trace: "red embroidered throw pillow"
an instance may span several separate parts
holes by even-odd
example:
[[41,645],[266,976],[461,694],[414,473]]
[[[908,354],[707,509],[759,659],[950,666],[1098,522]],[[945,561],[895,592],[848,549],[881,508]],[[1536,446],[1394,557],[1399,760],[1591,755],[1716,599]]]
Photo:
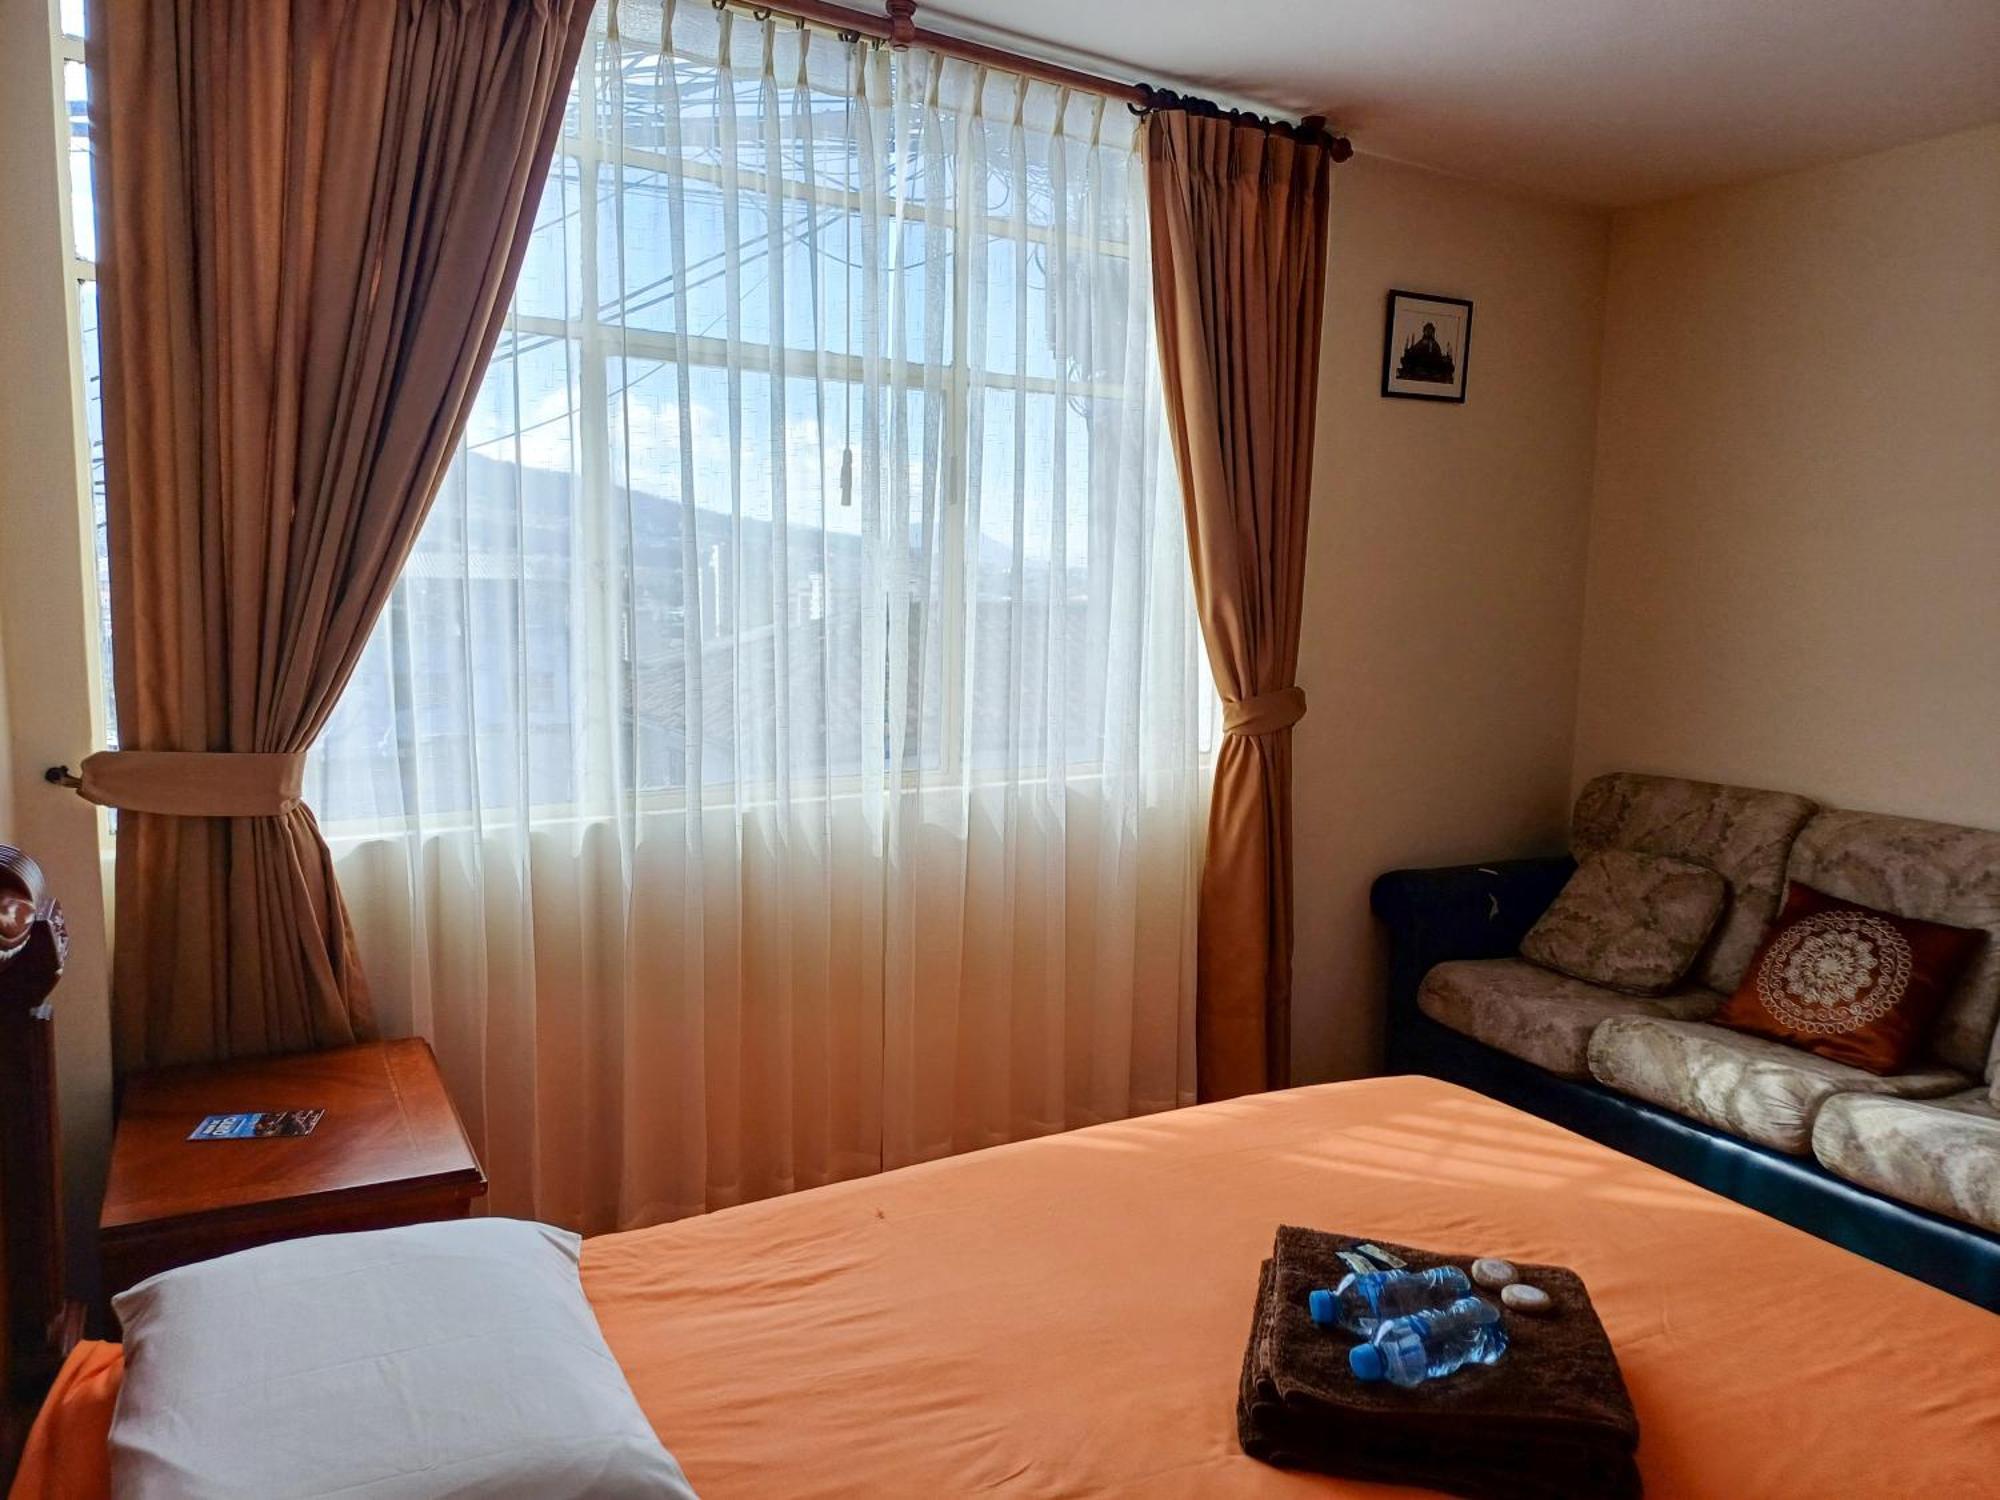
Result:
[[1795,1046],[1881,1075],[1901,1072],[1917,1056],[1940,1010],[1986,936],[1984,932],[1885,913],[1794,883],[1789,886],[1784,908],[1738,988],[1715,1019],[1718,1023]]

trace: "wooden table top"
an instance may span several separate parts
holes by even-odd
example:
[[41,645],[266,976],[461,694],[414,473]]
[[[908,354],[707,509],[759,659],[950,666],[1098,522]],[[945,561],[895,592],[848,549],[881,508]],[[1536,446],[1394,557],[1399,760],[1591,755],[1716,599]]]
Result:
[[[484,1191],[485,1177],[440,1078],[428,1042],[417,1038],[137,1075],[124,1085],[99,1231],[108,1238],[159,1222],[307,1202],[354,1201],[391,1190],[468,1184],[473,1196]],[[192,1142],[186,1138],[207,1114],[316,1108],[327,1112],[310,1136]]]

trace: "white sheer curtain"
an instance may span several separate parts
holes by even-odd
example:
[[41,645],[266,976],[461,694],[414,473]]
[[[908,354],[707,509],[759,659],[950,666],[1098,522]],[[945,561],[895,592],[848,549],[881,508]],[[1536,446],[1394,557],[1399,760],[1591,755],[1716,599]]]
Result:
[[1156,384],[1142,182],[1126,107],[916,51],[902,53],[687,1],[601,11],[510,321],[465,443],[393,602],[313,761],[306,794],[328,830],[384,1023],[431,1036],[493,1178],[492,1207],[599,1229],[676,1216],[999,1141],[1191,1100],[1194,903],[1205,791],[1201,743],[1211,704]]

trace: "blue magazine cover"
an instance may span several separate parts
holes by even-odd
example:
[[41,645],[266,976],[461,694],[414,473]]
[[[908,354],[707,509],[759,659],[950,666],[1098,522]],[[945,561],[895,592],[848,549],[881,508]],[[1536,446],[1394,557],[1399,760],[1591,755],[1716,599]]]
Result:
[[295,1110],[217,1114],[204,1117],[187,1138],[191,1141],[293,1137],[309,1135],[326,1112],[321,1108]]

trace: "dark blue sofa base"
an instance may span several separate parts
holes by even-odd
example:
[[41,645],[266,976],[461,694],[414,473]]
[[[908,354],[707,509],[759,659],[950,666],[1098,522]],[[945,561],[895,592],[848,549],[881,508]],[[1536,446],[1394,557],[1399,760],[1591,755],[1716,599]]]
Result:
[[1374,905],[1391,934],[1388,1059],[1391,1072],[1421,1073],[1453,1081],[1551,1121],[1991,1310],[2000,1311],[2000,1239],[1855,1186],[1827,1172],[1810,1159],[1770,1151],[1590,1083],[1569,1081],[1438,1024],[1416,1009],[1416,990],[1431,966],[1449,959],[1509,956],[1573,867],[1567,859],[1510,862],[1440,870],[1390,872],[1375,884]]

